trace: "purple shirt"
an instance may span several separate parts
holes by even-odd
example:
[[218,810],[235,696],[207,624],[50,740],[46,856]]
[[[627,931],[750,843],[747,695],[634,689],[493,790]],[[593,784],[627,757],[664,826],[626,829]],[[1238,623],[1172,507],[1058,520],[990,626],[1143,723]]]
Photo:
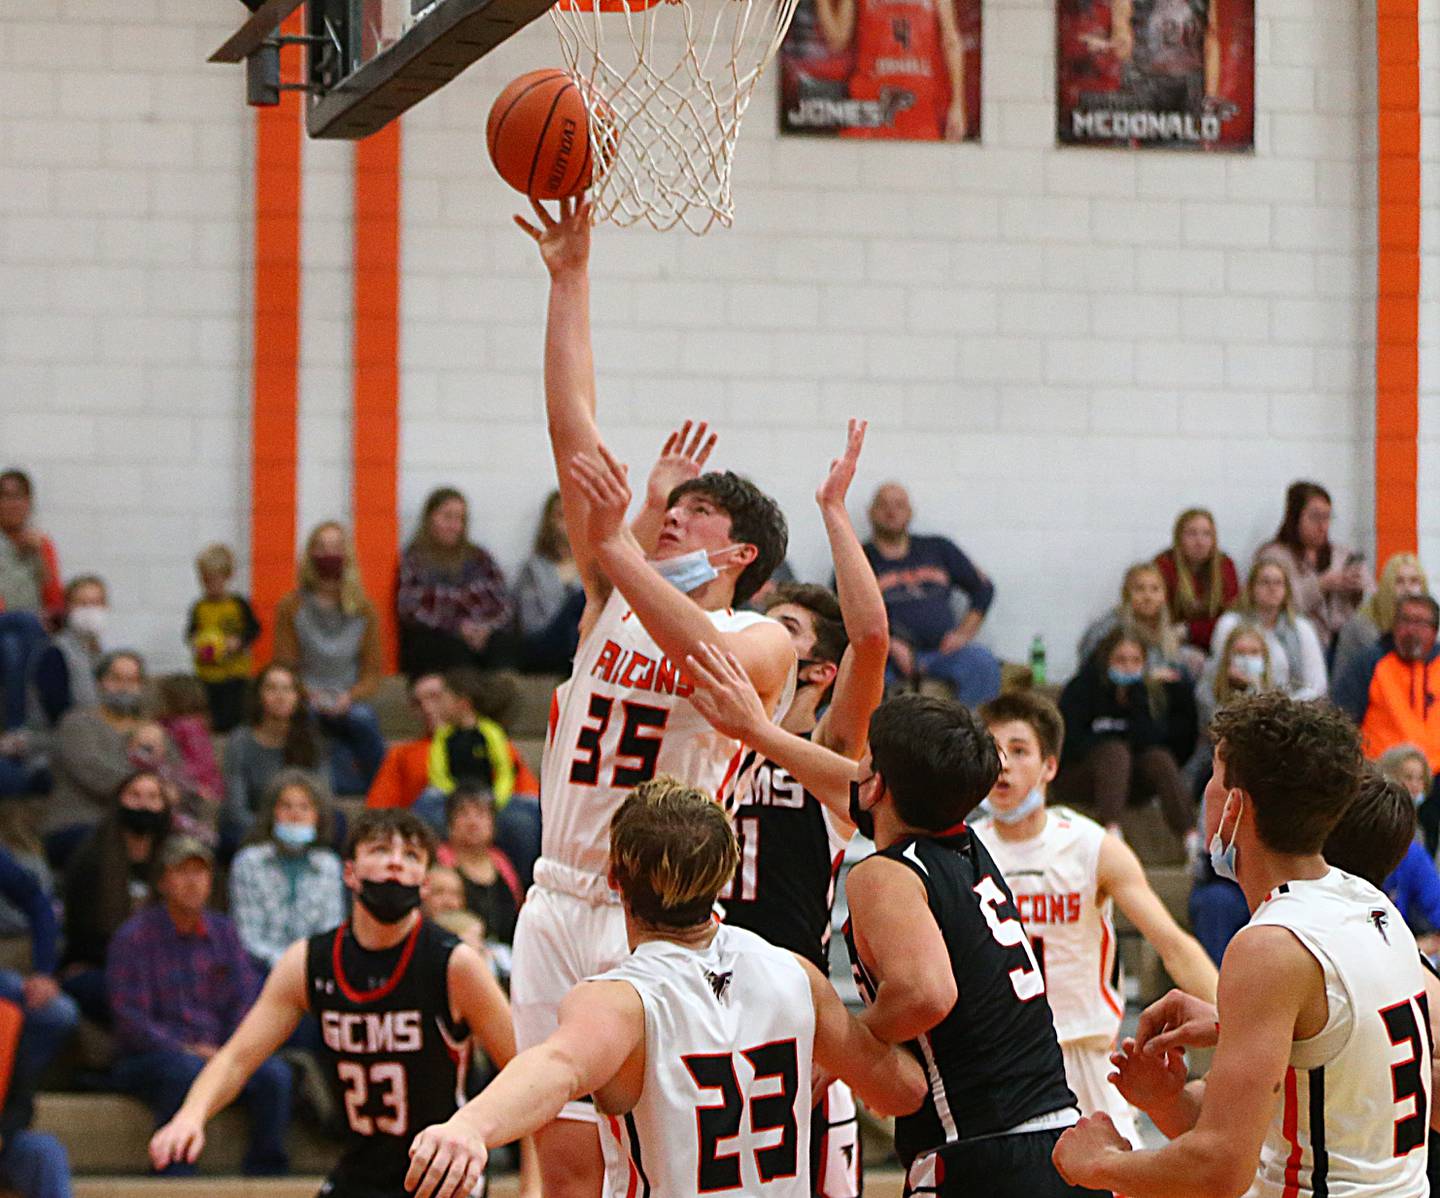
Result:
[[194,933],[180,933],[164,905],[153,905],[135,914],[118,929],[108,947],[106,976],[114,1018],[114,1030],[122,1052],[133,1053],[181,1049],[186,1044],[223,1045],[259,993],[260,981],[230,920],[208,910]]

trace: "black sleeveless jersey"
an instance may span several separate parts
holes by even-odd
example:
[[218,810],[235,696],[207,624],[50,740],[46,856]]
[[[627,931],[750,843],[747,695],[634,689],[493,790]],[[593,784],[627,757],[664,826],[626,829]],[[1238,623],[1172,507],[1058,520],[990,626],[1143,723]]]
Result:
[[419,1130],[452,1117],[463,1100],[462,1088],[469,1061],[469,1029],[451,1017],[447,969],[458,938],[422,918],[401,945],[377,953],[362,949],[347,926],[309,938],[307,949],[307,994],[322,1035],[322,1059],[347,1123],[345,1150],[330,1179],[340,1191],[403,1197],[410,1143]]
[[[930,910],[943,935],[957,987],[957,1003],[940,1023],[908,1045],[926,1069],[930,1092],[918,1112],[896,1119],[896,1150],[907,1167],[917,1156],[948,1143],[996,1134],[1048,1113],[1077,1105],[1069,1088],[1040,969],[1035,960],[1008,887],[984,845],[963,825],[954,834],[904,839],[880,853],[909,867],[923,881]],[[845,931],[857,984],[867,1004],[874,1000],[876,985],[859,959],[848,921]]]
[[829,819],[822,804],[781,766],[746,749],[733,790],[724,802],[733,822],[742,857],[734,878],[720,897],[726,923],[749,930],[774,945],[802,955],[828,975],[828,949],[836,877],[844,849],[832,843]]

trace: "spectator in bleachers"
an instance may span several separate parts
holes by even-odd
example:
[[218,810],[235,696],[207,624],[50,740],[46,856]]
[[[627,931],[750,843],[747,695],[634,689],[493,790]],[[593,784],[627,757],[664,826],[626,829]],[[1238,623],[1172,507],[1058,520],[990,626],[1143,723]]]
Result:
[[[994,599],[995,585],[955,543],[940,535],[911,535],[912,507],[906,489],[893,481],[878,487],[869,510],[873,538],[862,547],[876,575],[889,619],[892,676],[910,681],[929,676],[951,684],[959,700],[972,707],[994,698],[1000,692],[1001,666],[991,650],[974,640]],[[965,611],[957,617],[956,602],[963,598]]]
[[62,972],[62,987],[74,998],[87,1018],[104,1025],[110,1021],[103,973],[108,945],[116,930],[152,897],[153,870],[172,823],[171,795],[158,774],[148,769],[132,773],[116,789],[110,811],[72,855],[65,876],[65,949]]
[[1220,549],[1213,515],[1204,508],[1191,508],[1181,513],[1174,525],[1171,546],[1154,558],[1166,585],[1171,618],[1184,628],[1188,644],[1208,655],[1212,650],[1212,637],[1216,620],[1231,604],[1239,593],[1238,575],[1233,560]]
[[1315,482],[1297,481],[1288,488],[1284,517],[1274,539],[1257,551],[1256,561],[1271,560],[1279,562],[1289,575],[1294,604],[1298,613],[1313,620],[1327,653],[1338,631],[1353,614],[1373,586],[1363,555],[1329,539],[1332,509],[1329,492]]
[[95,669],[103,653],[108,619],[108,592],[105,582],[96,575],[80,575],[65,586],[63,622],[48,644],[40,649],[30,665],[30,680],[34,706],[33,722],[53,728],[70,708],[92,706],[97,700]]
[[324,748],[296,673],[284,665],[272,663],[262,669],[252,685],[248,721],[232,731],[226,741],[223,757],[224,795],[221,814],[221,844],[233,850],[247,835],[266,791],[275,776],[286,768],[304,769],[319,778]]
[[185,635],[193,657],[196,674],[204,685],[213,732],[225,735],[243,720],[247,684],[251,673],[250,648],[262,629],[246,597],[229,589],[235,570],[234,554],[227,545],[216,543],[205,548],[195,560],[203,594],[190,608]]
[[433,920],[441,915],[465,910],[465,895],[463,883],[457,870],[450,865],[441,864],[437,861],[427,870],[422,907],[425,917]]
[[1190,760],[1197,740],[1197,720],[1193,685],[1180,678],[1162,678],[1146,669],[1145,644],[1137,633],[1123,625],[1106,635],[1062,692],[1059,703],[1067,731],[1056,787],[1062,801],[1089,810],[1108,830],[1118,833],[1122,811],[1128,803],[1158,797],[1166,823],[1183,838],[1195,827],[1195,805],[1180,774],[1180,763]]
[[0,798],[30,794],[44,794],[51,788],[51,778],[46,750],[49,738],[20,723],[0,729]]
[[513,651],[507,632],[514,614],[514,604],[501,571],[491,555],[468,538],[468,505],[463,495],[455,488],[445,487],[433,491],[424,504],[419,526],[401,558],[396,602],[400,636],[401,669],[411,677],[459,666],[494,667],[508,664]]
[[104,654],[96,667],[97,701],[94,707],[76,708],[65,714],[56,732],[52,764],[54,786],[44,808],[50,855],[62,861],[91,827],[98,823],[108,808],[117,787],[141,764],[154,769],[178,770],[179,761],[163,729],[144,717],[145,666],[140,654],[126,649]]
[[[1217,644],[1217,652],[1211,659],[1196,689],[1199,721],[1202,730],[1207,727],[1214,715],[1234,698],[1260,690],[1275,688],[1269,647],[1262,629],[1251,623],[1239,623],[1229,630],[1224,641]],[[1204,750],[1207,755],[1210,750],[1207,744]]]
[[33,507],[33,486],[29,475],[23,470],[13,468],[0,472],[0,540],[0,609],[7,613],[29,612],[48,622],[57,623],[65,606],[57,553],[50,538],[30,524]]
[[1160,682],[1173,682],[1188,672],[1182,653],[1182,628],[1171,621],[1164,574],[1154,562],[1140,562],[1128,567],[1123,578],[1119,604],[1094,621],[1083,633],[1077,649],[1077,662],[1084,663],[1090,660],[1099,644],[1122,625],[1140,639],[1145,651],[1146,673],[1150,679]]
[[496,820],[493,796],[482,788],[465,786],[456,788],[446,802],[447,837],[437,854],[437,862],[454,868],[460,879],[463,891],[463,906],[483,919],[489,940],[511,945],[523,893],[519,875],[507,855],[495,845]]
[[[213,856],[197,839],[174,836],[163,849],[156,888],[161,901],[136,912],[115,934],[106,972],[112,1003],[119,1056],[113,1071],[118,1088],[141,1098],[151,1107],[159,1127],[168,1122],[179,1108],[198,1072],[235,1030],[259,992],[261,982],[231,921],[208,908],[213,885]],[[286,1174],[290,1165],[284,1137],[290,1120],[292,1079],[289,1066],[275,1055],[261,1063],[242,1089],[248,1106],[250,1133],[242,1170],[251,1177]],[[194,1174],[194,1165],[172,1164],[166,1174]]]
[[367,795],[366,806],[371,807],[411,807],[428,784],[429,760],[432,736],[445,719],[450,700],[442,675],[431,673],[416,677],[410,687],[410,703],[422,721],[424,734],[421,738],[391,745]]
[[330,762],[332,789],[339,795],[365,794],[383,758],[385,746],[374,710],[365,702],[377,691],[383,672],[378,616],[361,586],[352,543],[341,525],[326,521],[311,531],[299,568],[299,586],[276,605],[273,661],[291,668],[302,682],[322,733],[334,744]]
[[1393,747],[1380,754],[1375,763],[1386,776],[1404,787],[1416,808],[1420,832],[1428,854],[1433,860],[1440,845],[1440,802],[1434,801],[1432,794],[1433,775],[1425,753],[1413,744],[1401,744]]
[[278,773],[269,786],[254,829],[253,842],[240,850],[232,862],[229,881],[230,912],[243,945],[264,972],[268,972],[291,943],[337,926],[344,921],[346,908],[340,856],[331,848],[333,815],[329,800],[311,775],[294,769]]
[[584,591],[568,540],[558,491],[552,491],[546,499],[531,554],[521,566],[515,588],[515,603],[520,639],[520,668],[529,674],[567,674],[578,642],[579,622],[585,606]]
[[415,811],[443,836],[446,832],[445,799],[460,785],[484,788],[492,794],[497,815],[496,838],[527,882],[540,848],[539,781],[525,762],[499,720],[514,700],[514,681],[504,676],[486,676],[473,669],[459,668],[446,672],[444,722],[436,730],[430,746],[427,788],[415,804]]
[[1319,633],[1312,621],[1295,610],[1289,573],[1277,562],[1266,558],[1252,565],[1243,593],[1234,609],[1221,616],[1214,629],[1214,643],[1222,643],[1240,623],[1253,623],[1264,632],[1269,650],[1271,673],[1275,685],[1300,701],[1323,697],[1327,692],[1328,682],[1324,650]]
[[[199,679],[190,674],[176,673],[161,676],[156,683],[156,722],[165,732],[176,751],[183,774],[184,808],[197,824],[193,832],[213,845],[224,785],[208,718],[209,707],[205,690]],[[203,835],[199,828],[207,829]]]
[[1367,656],[1382,639],[1392,632],[1397,602],[1402,598],[1429,593],[1428,579],[1417,557],[1409,552],[1391,555],[1382,569],[1376,589],[1362,604],[1340,630],[1336,638],[1331,675],[1333,681],[1351,670],[1357,661]]

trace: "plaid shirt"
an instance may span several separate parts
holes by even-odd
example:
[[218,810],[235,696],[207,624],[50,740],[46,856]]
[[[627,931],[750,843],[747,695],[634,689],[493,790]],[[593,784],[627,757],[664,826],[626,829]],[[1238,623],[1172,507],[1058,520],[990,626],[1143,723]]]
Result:
[[260,981],[230,920],[207,910],[195,933],[180,933],[164,905],[153,905],[135,914],[117,930],[108,948],[106,976],[114,1019],[114,1030],[122,1052],[133,1053],[182,1049],[187,1044],[223,1045],[259,993]]
[[401,558],[397,596],[397,612],[400,620],[418,623],[457,636],[462,623],[473,622],[492,628],[508,624],[514,615],[514,606],[503,575],[492,557],[479,547],[461,565],[458,574],[442,573],[411,551]]

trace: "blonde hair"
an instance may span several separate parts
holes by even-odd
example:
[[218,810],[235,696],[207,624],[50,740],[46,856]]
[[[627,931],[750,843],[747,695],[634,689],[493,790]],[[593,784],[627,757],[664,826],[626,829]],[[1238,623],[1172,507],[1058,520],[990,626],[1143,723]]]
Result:
[[452,881],[463,890],[463,879],[458,870],[450,866],[436,863],[431,865],[427,871],[427,879],[433,879],[439,877]]
[[1407,743],[1395,746],[1382,753],[1376,761],[1376,765],[1386,777],[1397,783],[1401,782],[1401,769],[1409,760],[1419,760],[1423,771],[1424,791],[1428,796],[1434,778],[1425,753],[1415,745]]
[[432,917],[433,923],[463,940],[467,936],[473,933],[481,941],[485,940],[486,928],[484,920],[476,914],[468,910],[442,912]]
[[1396,614],[1397,602],[1395,591],[1395,579],[1400,570],[1406,567],[1414,568],[1420,575],[1424,594],[1430,594],[1428,578],[1417,555],[1407,552],[1394,554],[1386,561],[1379,577],[1377,589],[1361,606],[1359,611],[1373,622],[1380,634],[1392,632]]
[[228,545],[217,542],[207,546],[196,556],[195,563],[197,571],[202,575],[219,575],[228,579],[234,576],[235,568],[234,554]]
[[[1156,650],[1167,663],[1178,660],[1181,645],[1179,629],[1169,618],[1168,588],[1162,572],[1152,560],[1133,564],[1124,573],[1118,610],[1120,622],[1129,628],[1147,651]],[[1159,581],[1165,597],[1155,627],[1150,626],[1136,616],[1130,603],[1130,590],[1133,583],[1146,573],[1155,576]]]
[[1217,616],[1224,608],[1224,578],[1216,524],[1212,513],[1207,508],[1188,508],[1179,515],[1173,527],[1171,551],[1176,573],[1176,593],[1169,597],[1172,614],[1178,619],[1184,618],[1200,604],[1198,580],[1191,571],[1181,547],[1181,537],[1185,526],[1193,520],[1203,518],[1209,523],[1215,542],[1208,561],[1203,567],[1205,592],[1204,609],[1208,616]]
[[340,584],[339,602],[341,611],[348,615],[356,615],[369,605],[361,583],[353,539],[346,528],[339,521],[329,520],[315,526],[307,538],[304,552],[299,563],[298,578],[300,589],[307,591],[319,590],[321,581],[312,561],[316,541],[325,532],[332,529],[339,532],[343,540],[345,561]]
[[1263,690],[1273,687],[1271,655],[1269,645],[1263,630],[1254,623],[1242,621],[1229,632],[1217,658],[1213,692],[1219,706],[1223,706],[1239,693],[1234,687],[1230,677],[1229,670],[1235,646],[1239,639],[1245,636],[1253,637],[1259,641],[1264,662],[1264,671],[1259,685]]
[[720,807],[703,792],[663,774],[636,787],[617,810],[610,824],[610,870],[632,916],[646,923],[667,928],[689,927],[706,922],[721,890],[732,880],[740,856],[731,825]]

